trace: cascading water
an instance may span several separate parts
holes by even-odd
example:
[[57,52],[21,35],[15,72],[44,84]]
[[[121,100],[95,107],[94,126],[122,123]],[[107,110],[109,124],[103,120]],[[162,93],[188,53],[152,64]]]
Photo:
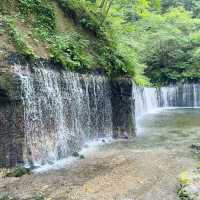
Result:
[[[78,151],[83,147],[86,142],[99,138],[113,136],[113,127],[117,130],[124,130],[126,126],[122,123],[121,119],[117,119],[121,124],[119,126],[114,115],[114,126],[112,125],[113,117],[112,113],[113,105],[113,97],[115,97],[115,114],[118,105],[121,106],[128,102],[129,97],[126,93],[129,86],[125,85],[118,87],[112,85],[108,79],[102,76],[94,75],[88,75],[56,70],[52,65],[45,66],[45,63],[41,62],[38,67],[34,66],[23,67],[19,65],[14,67],[21,81],[23,108],[24,106],[24,117],[23,121],[25,137],[24,159],[27,163],[35,165],[41,165],[69,157],[74,152]],[[132,96],[135,104],[131,102],[131,111],[123,110],[124,113],[132,112],[134,117],[137,119],[147,113],[154,111],[158,108],[167,107],[195,107],[200,106],[200,85],[196,84],[187,84],[158,88],[141,88],[133,84]],[[122,93],[127,99],[122,98]],[[135,118],[131,117],[132,122]],[[116,87],[119,91],[119,95]]]
[[138,87],[134,85],[133,90],[133,98],[135,102],[135,113],[136,119],[137,119],[144,115],[153,111],[154,111],[159,108],[174,107],[199,107],[200,105],[200,84],[181,84],[179,85],[173,85],[168,87],[154,88],[146,88]]
[[161,87],[158,93],[160,101],[160,107],[199,107],[200,105],[200,84],[185,84],[181,85],[166,87]]
[[61,72],[43,67],[30,69],[33,71],[25,75],[19,73],[22,84],[22,97],[25,110],[24,111],[25,130],[26,146],[24,154],[25,160],[30,163],[31,162],[35,165],[41,165],[68,157],[72,152],[79,151],[85,142],[96,138],[112,136],[112,110],[110,98],[111,90],[108,81],[105,77],[92,75],[82,75],[70,72]]
[[157,91],[156,88],[146,88],[138,87],[134,85],[133,90],[133,97],[135,101],[135,115],[136,119],[139,118],[145,114],[153,111],[157,108],[159,107],[158,99],[157,95]]

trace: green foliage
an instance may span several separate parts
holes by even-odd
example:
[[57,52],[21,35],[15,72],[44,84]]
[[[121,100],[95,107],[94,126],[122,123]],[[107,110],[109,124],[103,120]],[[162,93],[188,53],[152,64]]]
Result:
[[39,40],[43,43],[48,43],[52,59],[63,66],[72,70],[83,71],[87,71],[91,67],[92,63],[90,55],[84,50],[88,48],[88,42],[82,39],[79,35],[74,33],[62,34],[62,35],[56,31],[55,16],[54,11],[49,0],[19,0],[18,3],[19,10],[19,14],[14,17],[10,17],[6,16],[5,20],[9,28],[9,33],[12,40],[20,53],[30,58],[37,58],[31,46],[27,42],[27,35],[19,30],[16,25],[16,20],[21,21],[27,23],[29,18],[29,24],[27,24],[31,29],[32,33],[32,37],[37,37],[34,39]]
[[18,166],[12,171],[10,171],[12,172],[8,174],[8,177],[20,177],[30,172],[29,170],[22,166]]
[[103,37],[103,28],[100,20],[103,16],[101,14],[93,4],[89,2],[80,0],[58,0],[58,1],[65,13],[71,17],[74,21],[85,29],[91,32],[98,37]]
[[160,0],[137,0],[134,6],[134,9],[136,13],[139,17],[145,17],[149,15],[151,13],[149,12],[155,9],[159,9],[160,7]]
[[179,189],[177,193],[180,200],[197,200],[197,196],[195,195],[188,194],[188,192],[183,189],[185,188],[180,188],[182,189]]
[[[162,15],[160,11],[164,9],[164,0],[158,1],[141,0],[133,1],[126,0],[124,1],[117,0],[112,8],[109,19],[112,23],[112,27],[114,34],[114,38],[117,44],[117,48],[120,52],[123,58],[128,59],[132,70],[134,71],[134,80],[140,84],[144,85],[148,84],[148,77],[152,83],[158,85],[163,85],[171,83],[175,83],[181,81],[192,81],[194,82],[199,81],[200,76],[199,55],[199,34],[200,20],[192,16],[191,13],[186,10],[182,7],[175,7],[179,4],[173,5],[173,0],[168,0],[169,4],[168,9],[167,7]],[[190,0],[185,3],[188,10],[193,7],[194,0]]]
[[8,14],[10,11],[11,6],[12,8],[12,0],[1,0],[0,7],[0,13],[3,14]]
[[2,0],[0,7],[0,13],[7,16],[12,13],[12,17],[5,17],[10,36],[18,51],[30,58],[34,58],[35,54],[25,34],[16,26],[16,21],[23,21],[31,32],[33,40],[37,40],[43,44],[47,44],[52,60],[69,69],[83,72],[93,70],[94,66],[101,68],[111,77],[126,75],[133,77],[136,82],[141,85],[148,85],[150,81],[154,85],[162,85],[184,81],[186,82],[191,81],[195,82],[199,81],[200,75],[200,20],[199,18],[200,4],[198,0],[100,0],[55,0],[59,5],[67,16],[71,17],[76,25],[77,30],[74,32],[67,32],[60,34],[56,28],[56,17],[54,11],[53,2],[50,0]]
[[[143,71],[144,65],[141,64],[136,52],[129,47],[130,44],[123,43],[120,37],[123,33],[121,23],[123,20],[118,17],[117,20],[111,19],[110,16],[115,8],[114,1],[108,0],[91,1],[81,0],[59,0],[57,1],[65,13],[73,19],[75,23],[91,33],[95,38],[94,42],[89,42],[82,38],[79,34],[71,33],[59,34],[56,29],[56,25],[55,14],[50,0],[16,0],[16,15],[12,17],[12,20],[7,20],[10,28],[10,35],[17,48],[17,50],[28,57],[34,58],[35,56],[33,49],[26,40],[27,39],[26,34],[22,34],[15,24],[16,19],[23,22],[31,29],[33,39],[38,40],[42,43],[47,43],[50,51],[52,60],[69,69],[83,72],[92,70],[93,66],[96,65],[96,68],[102,68],[102,71],[105,71],[108,76],[112,77],[126,75],[135,76],[137,81],[143,83],[148,79],[143,79]],[[119,25],[120,30],[115,28],[115,23]],[[137,73],[138,78],[136,78]]]
[[[188,12],[187,12],[182,8],[177,8],[170,11],[162,16],[153,15],[152,17],[155,19],[153,23],[151,18],[147,19],[149,28],[143,32],[143,40],[145,44],[142,51],[143,53],[142,57],[143,61],[147,64],[146,75],[150,77],[152,82],[155,84],[165,84],[174,83],[178,81],[198,81],[200,76],[199,69],[199,62],[198,49],[200,40],[199,39],[199,33],[198,28],[200,25],[200,20],[196,20],[191,18]],[[146,18],[142,23],[146,23]]]
[[32,59],[36,57],[35,53],[34,52],[31,47],[27,44],[26,39],[22,33],[17,29],[15,23],[15,19],[11,17],[7,16],[3,18],[5,19],[4,20],[8,27],[8,31],[11,38],[15,44],[18,51],[22,54],[26,56],[28,57],[26,58],[30,58]]
[[169,9],[175,7],[179,7],[181,6],[185,8],[186,10],[191,11],[194,17],[200,17],[200,1],[198,0],[162,0],[162,5],[161,3],[162,11],[165,12]]
[[177,192],[178,196],[180,200],[194,200],[199,199],[199,193],[194,191],[188,188],[192,187],[191,188],[195,185],[196,178],[197,180],[199,176],[199,173],[195,174],[197,173],[190,174],[190,173],[186,171],[186,172],[181,173],[179,177],[179,181],[180,187]]
[[190,184],[192,181],[190,177],[189,178],[189,174],[186,170],[186,172],[182,172],[179,177],[179,181],[182,186],[186,186]]
[[55,61],[72,70],[83,71],[88,70],[89,66],[91,66],[92,61],[90,57],[86,52],[85,49],[89,48],[88,47],[88,42],[84,40],[81,39],[79,35],[75,34],[70,34],[66,35],[56,35],[51,42],[52,42],[52,46],[51,51],[53,58]]
[[190,176],[189,172],[185,171],[187,172],[182,172],[179,177],[179,181],[180,187],[177,192],[178,196],[180,200],[196,200],[198,198],[198,194],[189,192],[186,188],[188,186],[193,183],[191,182],[193,181],[191,177],[190,178],[191,174]]
[[107,71],[108,76],[117,76],[121,74],[123,74],[126,72],[123,70],[124,62],[122,59],[124,59],[120,55],[115,52],[114,53],[114,49],[109,47],[110,46],[102,45],[102,43],[97,43],[95,46],[96,49],[95,50],[99,56],[98,58],[99,60],[100,65],[104,66],[105,68],[106,73]]
[[19,10],[22,18],[28,18],[32,20],[33,25],[37,28],[38,32],[42,31],[42,32],[46,31],[47,33],[51,31],[51,33],[56,31],[55,30],[56,25],[55,22],[55,15],[52,8],[50,3],[49,0],[19,0]]
[[[106,22],[106,16],[104,14],[108,15],[108,11],[102,13],[101,10],[105,6],[100,4],[104,1],[91,3],[86,1],[64,0],[59,0],[60,4],[65,12],[74,19],[75,23],[79,24],[83,28],[88,31],[93,33],[97,38],[97,42],[95,42],[93,49],[94,52],[97,56],[97,65],[103,66],[104,70],[107,74],[109,76],[113,77],[128,74],[132,76],[134,75],[134,72],[130,57],[124,57],[125,53],[123,54],[117,46],[117,41],[113,33],[114,31],[111,26],[112,22],[108,20]],[[108,1],[104,2],[106,9],[110,9],[110,5]],[[58,60],[63,60],[63,58],[58,58]],[[85,66],[87,65],[82,65]]]

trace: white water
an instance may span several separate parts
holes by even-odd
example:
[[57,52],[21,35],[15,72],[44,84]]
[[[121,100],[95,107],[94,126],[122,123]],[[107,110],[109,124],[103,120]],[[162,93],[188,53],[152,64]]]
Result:
[[160,106],[163,107],[199,107],[200,105],[200,85],[198,84],[185,84],[181,85],[168,87],[162,87],[158,92],[160,100]]
[[139,118],[145,114],[152,112],[153,112],[159,107],[159,103],[157,95],[157,91],[156,88],[146,88],[138,87],[134,85],[133,88],[133,97],[135,101],[135,113],[136,119]]
[[[70,165],[77,161],[78,161],[75,157],[71,156],[68,157],[60,160],[59,160],[53,163],[49,164],[48,163],[37,168],[32,171],[35,173],[41,173],[48,172],[50,170],[58,170],[62,168],[70,167]],[[92,153],[96,153],[94,152],[98,151],[99,147],[105,144],[110,144],[114,141],[112,137],[108,137],[103,139],[106,142],[102,142],[102,138],[101,139],[97,139],[87,142],[84,145],[79,153],[81,155],[87,156]]]
[[92,140],[103,137],[108,137],[112,136],[112,111],[110,99],[110,89],[108,81],[105,77],[100,76],[88,75],[87,76],[69,72],[59,72],[48,68],[42,67],[33,69],[32,73],[28,73],[25,75],[20,74],[23,87],[22,95],[25,109],[24,121],[26,144],[24,155],[25,160],[30,164],[38,165],[51,164],[56,161],[64,159],[68,157],[73,153],[81,150],[85,143]]
[[[109,82],[105,77],[94,75],[81,75],[76,73],[59,71],[45,67],[41,62],[41,66],[32,68],[28,66],[20,72],[18,72],[22,83],[22,96],[24,107],[24,119],[25,145],[24,158],[28,164],[39,165],[37,166],[45,165],[44,169],[53,166],[57,167],[69,163],[73,160],[70,156],[75,152],[79,151],[83,148],[85,144],[91,141],[95,144],[99,144],[98,138],[112,137],[112,120],[111,91]],[[186,84],[177,86],[163,87],[159,89],[153,88],[144,88],[138,87],[133,84],[133,90],[132,95],[135,102],[135,112],[136,120],[148,113],[157,111],[159,108],[174,107],[195,107],[200,106],[200,85],[196,84]],[[20,70],[20,65],[15,67]]]
[[165,108],[186,107],[199,107],[200,105],[200,84],[181,84],[179,85],[166,87],[162,87],[158,89],[156,88],[145,88],[134,86],[133,89],[133,98],[135,102],[135,113],[136,119],[138,119],[144,115],[148,113],[155,112],[160,108]]

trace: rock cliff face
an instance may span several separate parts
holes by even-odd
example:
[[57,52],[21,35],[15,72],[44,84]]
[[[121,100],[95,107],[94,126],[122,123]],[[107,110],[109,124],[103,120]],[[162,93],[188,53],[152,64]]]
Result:
[[16,75],[10,67],[1,66],[0,75],[0,166],[13,166],[17,163],[23,162],[23,148],[24,142],[23,119],[23,114],[24,116],[23,105],[20,94],[21,92],[21,85],[20,81]]
[[119,79],[110,81],[102,75],[74,73],[59,69],[59,67],[49,62],[43,60],[39,60],[34,63],[27,63],[17,57],[13,57],[7,62],[1,64],[0,75],[0,166],[14,166],[20,163],[32,163],[40,165],[47,163],[53,162],[60,159],[65,158],[74,152],[80,150],[85,143],[93,139],[104,137],[126,137],[135,135],[134,108],[132,97],[132,82],[128,79]]
[[118,137],[126,137],[135,136],[135,111],[133,98],[132,94],[133,88],[133,84],[131,80],[132,79],[128,79],[122,78],[120,79],[116,79],[111,81],[111,87],[112,95],[111,99],[112,103],[113,123],[113,136],[117,138]]

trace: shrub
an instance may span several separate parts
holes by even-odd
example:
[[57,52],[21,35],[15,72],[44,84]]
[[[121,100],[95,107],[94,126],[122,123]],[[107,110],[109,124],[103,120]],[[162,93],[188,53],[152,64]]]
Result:
[[86,71],[91,64],[92,61],[90,56],[86,53],[85,49],[87,48],[88,44],[86,40],[81,39],[81,37],[77,34],[73,33],[71,34],[61,35],[57,35],[53,38],[52,39],[51,49],[52,57],[56,62],[72,70],[81,71]]
[[30,170],[22,166],[18,166],[6,176],[11,177],[20,177],[28,173],[30,173]]

